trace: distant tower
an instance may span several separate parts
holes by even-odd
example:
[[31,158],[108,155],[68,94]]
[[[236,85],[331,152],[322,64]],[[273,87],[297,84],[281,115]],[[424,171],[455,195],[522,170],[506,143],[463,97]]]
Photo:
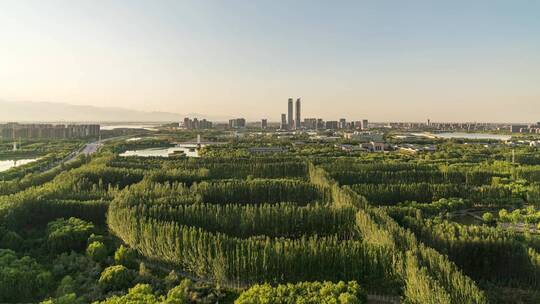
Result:
[[294,99],[290,98],[288,100],[288,115],[287,119],[288,125],[288,129],[293,129],[294,125],[293,124],[293,100]]
[[346,119],[344,118],[340,118],[339,123],[339,129],[346,129],[347,125]]
[[427,119],[427,125],[428,127],[432,125],[431,124],[430,119]]
[[12,133],[12,137],[14,141],[13,146],[13,151],[17,151],[17,144],[15,134],[15,129],[13,126]]
[[301,100],[299,97],[296,101],[296,110],[295,123],[295,127],[297,130],[301,129]]
[[261,129],[267,129],[267,119],[262,119],[261,122]]
[[287,118],[286,114],[282,113],[284,114],[281,114],[281,122],[280,129],[285,130],[283,129],[287,129]]

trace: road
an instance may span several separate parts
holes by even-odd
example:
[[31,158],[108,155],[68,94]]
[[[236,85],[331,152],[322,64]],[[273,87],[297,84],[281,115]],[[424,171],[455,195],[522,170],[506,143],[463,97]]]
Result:
[[102,146],[102,142],[101,141],[97,141],[95,142],[89,143],[85,145],[83,149],[81,150],[79,154],[83,154],[88,155],[92,154],[98,151],[101,146]]
[[63,163],[71,161],[81,155],[90,155],[96,153],[102,147],[105,142],[116,139],[120,139],[127,136],[120,136],[118,137],[114,137],[96,141],[85,144],[84,146],[77,150],[72,152],[61,160],[51,163],[45,167],[40,170],[40,172],[44,172],[53,169]]

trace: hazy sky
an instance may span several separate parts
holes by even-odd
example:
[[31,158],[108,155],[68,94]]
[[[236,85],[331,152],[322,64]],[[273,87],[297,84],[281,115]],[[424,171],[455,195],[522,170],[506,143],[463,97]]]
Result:
[[319,1],[233,0],[158,1],[0,0],[0,99],[12,101],[49,101],[91,105],[128,107],[132,109],[242,116],[252,119],[266,117],[276,122],[285,111],[288,96],[303,98],[304,116],[334,119],[341,117],[352,119],[423,121],[428,118],[434,121],[540,121],[540,1],[398,1]]

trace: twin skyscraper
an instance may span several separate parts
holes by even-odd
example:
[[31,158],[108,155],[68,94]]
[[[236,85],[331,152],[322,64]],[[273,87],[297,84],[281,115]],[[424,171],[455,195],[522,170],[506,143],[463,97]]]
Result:
[[297,97],[296,104],[296,114],[293,120],[293,98],[289,98],[288,101],[288,113],[287,117],[286,114],[282,114],[281,121],[281,129],[285,129],[292,130],[296,129],[297,130],[301,129],[301,99]]

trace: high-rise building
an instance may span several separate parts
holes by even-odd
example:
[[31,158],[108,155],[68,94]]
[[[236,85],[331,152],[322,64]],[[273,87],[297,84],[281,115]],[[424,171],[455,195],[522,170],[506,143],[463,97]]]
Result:
[[313,130],[317,129],[317,119],[315,118],[305,118],[304,121],[304,128],[308,130]]
[[184,123],[183,125],[185,129],[191,129],[191,119],[189,117],[185,117],[187,118],[184,118]]
[[213,125],[214,124],[210,121],[205,120],[207,119],[203,119],[199,121],[199,129],[212,129]]
[[326,121],[326,129],[333,130],[338,129],[339,123],[338,125],[338,121]]
[[301,100],[299,97],[296,101],[296,107],[295,124],[295,129],[299,130],[300,128],[301,130]]
[[325,128],[325,124],[324,120],[319,118],[318,120],[317,118],[317,128],[316,128],[317,130],[321,130]]
[[282,113],[284,114],[281,114],[281,120],[280,129],[284,130],[287,129],[287,118],[286,114]]
[[261,129],[267,129],[267,119],[262,119],[261,122]]
[[191,118],[186,117],[183,124],[184,128],[189,130],[198,129],[211,129],[213,126],[212,122],[205,119],[198,120],[197,118],[189,119]]
[[290,98],[288,100],[288,118],[287,116],[288,122],[288,129],[293,129],[294,125],[293,124],[293,100],[294,99]]
[[342,129],[346,129],[347,127],[347,123],[345,118],[341,118],[339,121],[339,128]]
[[27,138],[47,138],[54,139],[71,138],[96,137],[100,135],[100,125],[94,124],[80,124],[82,125],[74,124],[69,125],[35,124],[28,124],[9,123],[0,125],[0,136],[6,139]]
[[246,120],[243,118],[235,118],[237,119],[233,119],[229,120],[229,128],[234,129],[245,128],[246,124]]
[[362,130],[367,130],[369,128],[369,124],[367,119],[363,119],[365,120],[362,120]]

